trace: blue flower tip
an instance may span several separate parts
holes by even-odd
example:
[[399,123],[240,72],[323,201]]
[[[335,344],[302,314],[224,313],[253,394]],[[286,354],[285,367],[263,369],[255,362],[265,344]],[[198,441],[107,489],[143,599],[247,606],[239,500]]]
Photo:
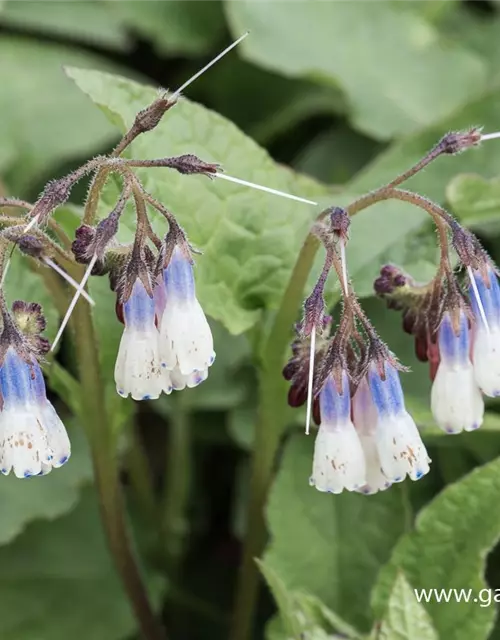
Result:
[[27,478],[31,477],[34,474],[30,471],[28,470],[24,472],[24,477]]
[[401,476],[395,477],[393,481],[397,483],[397,482],[401,482],[403,479],[403,477]]
[[424,474],[425,473],[421,470],[417,470],[416,474],[416,478],[417,480],[421,478]]
[[162,362],[161,365],[162,368],[166,368],[166,363]]
[[147,400],[151,399],[151,396],[148,394],[147,394],[143,396],[142,399],[143,400]]
[[211,357],[209,361],[209,366],[211,366],[215,360],[215,352]]
[[64,456],[60,458],[59,463],[60,464],[62,465],[66,463],[69,457],[70,456]]

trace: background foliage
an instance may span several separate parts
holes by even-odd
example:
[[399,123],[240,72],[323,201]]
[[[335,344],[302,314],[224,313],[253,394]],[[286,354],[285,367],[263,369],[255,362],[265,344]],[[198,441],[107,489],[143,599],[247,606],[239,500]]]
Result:
[[[175,88],[233,39],[249,28],[252,36],[193,85],[154,133],[139,138],[128,153],[139,159],[194,152],[207,161],[220,162],[229,174],[329,204],[344,204],[410,166],[446,131],[481,123],[487,132],[500,129],[500,10],[495,2],[422,1],[292,2],[149,2],[100,0],[53,2],[4,0],[0,5],[0,192],[34,200],[48,178],[64,174],[89,156],[107,151],[161,86]],[[276,398],[278,410],[286,412],[289,429],[283,441],[267,509],[269,544],[260,566],[274,597],[263,589],[254,638],[321,640],[336,632],[358,639],[375,627],[385,640],[477,640],[500,637],[495,608],[466,604],[418,605],[412,587],[500,588],[499,538],[500,448],[498,401],[489,401],[486,422],[477,433],[443,437],[431,423],[427,367],[415,361],[412,342],[400,329],[400,319],[372,297],[372,283],[382,262],[394,261],[422,280],[431,277],[436,261],[435,234],[424,215],[400,203],[383,203],[354,218],[348,260],[356,288],[377,329],[412,372],[403,379],[409,402],[434,458],[431,473],[418,483],[405,483],[377,496],[317,494],[307,486],[313,441],[298,432],[304,414],[287,410],[283,397]],[[173,639],[201,640],[227,637],[248,492],[248,465],[256,413],[256,371],[264,329],[279,304],[300,247],[317,209],[200,176],[186,177],[151,168],[141,174],[146,187],[179,217],[194,244],[203,250],[196,272],[199,298],[212,320],[218,357],[206,384],[143,406],[116,397],[112,376],[121,327],[114,315],[114,298],[105,279],[91,282],[112,429],[119,431],[122,475],[134,529],[153,597]],[[121,640],[135,637],[135,623],[106,551],[97,515],[90,460],[79,422],[84,408],[76,401],[73,353],[65,343],[47,375],[69,428],[74,452],[69,464],[47,477],[21,482],[9,477],[0,479],[0,637],[4,640],[64,639]],[[412,180],[410,187],[444,204],[479,234],[496,260],[500,262],[500,142],[491,142],[458,157],[443,158]],[[44,305],[53,337],[59,312],[37,274],[17,255],[6,284],[8,297],[37,300]],[[70,231],[76,227],[86,187],[82,184],[57,219]],[[117,191],[111,183],[103,194],[102,213],[109,211]],[[126,216],[120,232],[127,241],[133,232],[133,215]],[[331,303],[335,304],[336,284],[331,282]]]

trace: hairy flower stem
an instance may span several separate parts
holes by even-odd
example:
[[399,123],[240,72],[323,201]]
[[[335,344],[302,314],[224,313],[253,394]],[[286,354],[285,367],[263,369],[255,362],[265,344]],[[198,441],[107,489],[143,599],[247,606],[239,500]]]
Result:
[[[249,503],[247,513],[247,530],[244,542],[243,558],[238,581],[233,622],[230,636],[231,640],[250,640],[258,592],[259,576],[255,560],[262,554],[267,537],[264,512],[268,492],[272,478],[274,463],[281,435],[285,426],[286,414],[284,407],[286,395],[286,384],[281,374],[298,309],[301,305],[303,294],[319,243],[315,235],[309,234],[303,245],[262,353],[265,354],[260,373],[259,394],[259,408],[252,462]],[[450,214],[436,204],[412,192],[397,189],[391,186],[384,186],[352,202],[345,210],[352,216],[380,201],[395,199],[408,202],[427,211],[437,222],[448,222],[453,219]],[[318,220],[322,219],[328,214],[328,209],[319,215]],[[438,224],[440,234],[444,225]]]
[[147,640],[165,640],[166,634],[155,616],[129,540],[122,493],[119,479],[114,437],[110,430],[103,393],[104,386],[101,380],[96,338],[91,313],[88,305],[80,303],[76,306],[72,320],[75,328],[77,358],[82,395],[82,403],[85,408],[83,416],[92,454],[96,484],[100,499],[101,516],[111,552],[126,592],[134,611],[140,629],[141,637]]

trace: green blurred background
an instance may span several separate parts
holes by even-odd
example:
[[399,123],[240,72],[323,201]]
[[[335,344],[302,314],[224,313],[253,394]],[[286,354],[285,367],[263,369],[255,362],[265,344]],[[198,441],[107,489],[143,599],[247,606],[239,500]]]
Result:
[[[0,193],[35,200],[47,180],[64,174],[95,154],[109,151],[120,133],[64,73],[64,66],[98,69],[174,90],[246,29],[252,32],[245,42],[187,89],[186,97],[222,114],[266,150],[277,161],[326,185],[306,186],[324,202],[340,204],[390,179],[420,158],[447,130],[483,124],[486,132],[500,130],[500,5],[492,1],[309,2],[193,1],[38,1],[0,0]],[[214,321],[217,360],[205,385],[146,405],[110,399],[115,428],[122,428],[121,461],[132,522],[153,595],[172,640],[204,640],[226,637],[245,527],[249,461],[256,410],[256,347],[260,339],[258,327],[236,337]],[[288,587],[307,590],[364,632],[370,628],[369,591],[399,536],[412,525],[416,512],[444,487],[500,453],[498,405],[492,400],[481,432],[449,439],[436,433],[428,407],[429,384],[426,367],[414,361],[412,340],[400,330],[400,319],[372,297],[372,283],[382,262],[395,261],[422,279],[432,277],[436,262],[435,235],[424,215],[388,204],[354,220],[349,260],[356,288],[380,333],[413,373],[405,379],[408,402],[425,434],[435,464],[427,479],[368,499],[362,496],[320,496],[307,486],[312,440],[297,436],[304,413],[290,413],[268,511],[271,545],[266,557]],[[30,482],[0,479],[0,640],[119,640],[135,637],[135,625],[108,556],[99,525],[89,457],[75,407],[71,407],[71,383],[63,371],[74,371],[71,349],[64,344],[49,380],[71,431],[74,454],[66,468]],[[500,142],[493,141],[458,157],[443,158],[411,181],[411,187],[445,205],[478,233],[498,263],[500,250]],[[92,293],[107,312],[98,317],[103,357],[112,363],[121,331],[110,317],[113,301],[105,280],[92,285]],[[44,301],[53,336],[58,313],[18,258],[6,287],[12,295]],[[262,589],[254,638],[264,638],[266,622],[276,610],[270,595]],[[73,191],[72,206],[60,216],[74,226],[87,188],[83,182]],[[500,587],[500,562],[497,551],[488,562],[490,585]],[[229,175],[235,172],[229,143],[221,160]],[[292,176],[290,182],[298,196],[306,182]],[[268,638],[282,638],[277,623],[268,629]],[[248,294],[247,308],[261,308]],[[279,188],[264,174],[260,181]],[[265,215],[273,216],[272,201]]]

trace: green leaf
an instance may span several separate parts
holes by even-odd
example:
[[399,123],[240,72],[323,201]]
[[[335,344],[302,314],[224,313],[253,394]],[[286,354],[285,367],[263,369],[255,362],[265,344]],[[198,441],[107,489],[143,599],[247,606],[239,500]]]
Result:
[[88,447],[81,428],[70,421],[66,423],[72,446],[72,454],[68,462],[62,467],[54,470],[46,476],[27,479],[17,479],[12,473],[8,476],[0,478],[0,500],[2,504],[2,517],[0,521],[0,545],[4,545],[10,542],[24,530],[29,523],[35,520],[53,520],[73,509],[79,501],[82,486],[90,481],[92,477],[92,467],[89,455]]
[[0,23],[22,29],[67,39],[72,39],[99,46],[122,50],[127,48],[129,39],[125,29],[118,26],[112,13],[104,3],[96,0],[87,0],[83,2],[76,0],[64,2],[50,0],[46,0],[42,3],[37,0],[25,0],[21,2],[14,0],[8,0],[5,4]]
[[221,3],[216,1],[208,2],[193,0],[189,2],[174,0],[166,2],[145,2],[141,0],[130,0],[126,2],[118,2],[114,0],[105,0],[109,10],[121,23],[140,35],[152,41],[159,54],[171,54],[196,55],[208,53],[222,38],[225,27]]
[[485,234],[496,235],[500,230],[500,221],[499,217],[500,205],[500,178],[495,178],[489,181],[478,175],[462,174],[455,177],[447,186],[446,195],[453,211],[460,219],[462,223]]
[[[278,3],[260,3],[249,0],[233,0],[225,5],[234,36],[249,28],[252,35],[241,44],[241,52],[248,60],[289,77],[308,78],[341,86],[351,107],[351,120],[356,127],[378,139],[386,139],[420,130],[454,112],[472,97],[480,95],[486,86],[485,66],[481,59],[460,46],[449,42],[444,47],[436,29],[415,12],[400,11],[394,2],[359,3],[337,2],[318,3],[298,2],[285,5]],[[314,37],[304,38],[304,24]]]
[[[185,176],[161,170],[137,171],[148,190],[178,217],[194,245],[204,250],[197,262],[197,291],[207,313],[224,324],[233,333],[239,333],[251,327],[258,319],[262,308],[277,307],[304,237],[315,214],[314,207],[217,180],[211,181],[203,176]],[[163,120],[152,135],[139,137],[132,147],[132,156],[140,158],[164,157],[167,149],[169,154],[195,153],[207,161],[221,162],[229,174],[292,193],[314,198],[326,192],[322,186],[274,163],[267,153],[222,117],[184,99]],[[156,91],[116,76],[72,68],[68,73],[77,83],[123,130],[132,124],[136,112],[154,100]],[[121,226],[122,240],[130,240],[135,229],[135,217],[125,212]],[[106,190],[103,212],[114,206],[115,189]],[[165,221],[152,214],[153,224],[158,232],[165,233]]]
[[281,623],[278,628],[275,622],[268,626],[266,634],[269,639],[274,636],[286,638],[300,638],[305,637],[309,640],[318,640],[322,637],[326,640],[331,637],[327,632],[335,631],[341,633],[343,638],[357,640],[362,637],[358,632],[325,606],[318,598],[299,591],[289,591],[280,577],[267,563],[257,560],[258,565],[275,599],[279,610]]
[[[421,133],[406,138],[402,141],[394,144],[381,154],[349,184],[349,189],[359,193],[370,190],[390,181],[407,168],[418,162],[438,141],[449,130],[465,130],[474,125],[484,125],[484,133],[498,131],[498,105],[500,98],[500,89],[494,87],[483,96],[470,102],[450,117],[446,117],[434,126]],[[457,156],[447,156],[441,157],[406,183],[412,190],[423,193],[428,197],[438,202],[444,202],[445,188],[449,181],[459,173],[477,173],[489,178],[497,176],[500,163],[500,145],[495,140],[485,142],[478,148],[469,150]]]
[[7,181],[12,190],[19,191],[31,186],[32,177],[48,170],[51,162],[87,155],[108,144],[116,135],[103,116],[96,111],[89,102],[84,100],[62,71],[62,64],[75,64],[102,67],[107,64],[99,57],[63,46],[4,35],[0,41],[0,84],[2,88],[0,96],[0,137],[4,149],[2,153],[9,152],[12,157]]
[[349,127],[337,126],[322,132],[317,136],[303,149],[293,163],[295,168],[327,183],[342,184],[349,180],[370,160],[374,157],[381,146],[372,140],[353,131]]
[[414,592],[402,572],[398,572],[393,585],[386,613],[382,622],[377,640],[439,640],[430,618],[422,605],[416,600]]
[[[88,488],[77,507],[69,514],[53,522],[32,524],[13,544],[0,549],[0,560],[2,567],[0,583],[0,598],[4,604],[0,621],[0,636],[5,640],[39,640],[46,637],[55,640],[84,637],[94,640],[122,640],[132,634],[136,627],[130,606],[119,582],[102,534],[95,494]],[[157,596],[162,584],[157,579],[150,585]]]
[[[500,458],[495,461],[475,470],[462,480],[449,486],[418,514],[414,530],[403,537],[395,548],[390,561],[381,573],[373,594],[373,604],[376,616],[382,616],[390,597],[391,588],[398,570],[402,569],[413,588],[470,589],[476,594],[486,586],[483,575],[486,555],[500,537],[500,511],[492,506],[497,505],[500,494]],[[464,640],[486,638],[493,625],[495,614],[494,609],[456,601],[453,597],[445,606],[435,601],[424,604],[441,638]]]
[[486,16],[481,15],[465,4],[460,3],[453,11],[449,11],[439,27],[444,36],[461,43],[470,50],[481,56],[488,67],[490,82],[497,84],[500,79],[500,44],[498,36],[498,30],[500,26],[500,17],[497,12]]
[[200,77],[193,86],[192,90],[195,95],[203,97],[200,101],[209,103],[213,109],[222,113],[261,144],[269,145],[276,137],[289,131],[308,118],[321,115],[334,115],[345,112],[346,106],[340,91],[336,87],[319,85],[310,81],[292,80],[250,64],[240,59],[235,55],[227,55],[210,72]]
[[335,495],[323,494],[308,486],[308,480],[312,464],[313,438],[302,435],[290,440],[286,447],[278,476],[272,488],[267,511],[271,542],[264,559],[267,566],[276,571],[288,590],[305,590],[316,596],[350,623],[365,629],[369,629],[370,619],[368,604],[370,588],[375,581],[379,569],[388,559],[392,549],[405,527],[405,509],[401,487],[394,487],[389,491],[372,496],[350,493]]

